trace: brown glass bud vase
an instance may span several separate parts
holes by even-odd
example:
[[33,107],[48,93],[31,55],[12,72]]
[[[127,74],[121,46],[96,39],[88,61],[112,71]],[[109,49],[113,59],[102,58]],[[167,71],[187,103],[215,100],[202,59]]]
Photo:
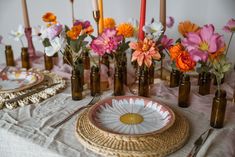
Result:
[[210,94],[211,80],[211,73],[209,72],[204,72],[199,74],[201,75],[199,79],[200,79],[199,82],[199,94],[202,95],[206,95]]
[[146,68],[140,68],[139,79],[139,83],[138,94],[139,96],[148,97],[149,95],[149,70]]
[[215,128],[222,128],[224,124],[224,121],[226,109],[227,100],[226,99],[226,92],[222,90],[221,89],[219,93],[217,89],[215,96],[213,99],[212,109],[211,114],[210,125]]
[[83,86],[81,78],[80,71],[78,70],[73,69],[72,71],[71,82],[72,98],[74,100],[81,100],[83,98],[82,91],[82,86]]
[[113,95],[116,96],[120,96],[125,94],[124,90],[123,75],[122,67],[117,65],[115,68],[114,81],[114,91]]
[[85,51],[84,53],[83,51],[83,63],[84,69],[89,70],[90,68],[90,61],[89,52]]
[[178,106],[180,107],[184,107],[184,108],[189,106],[190,96],[190,90],[191,86],[190,79],[189,75],[185,75],[185,73],[181,78],[180,84],[179,87],[178,102]]
[[153,62],[149,69],[149,84],[154,84],[154,64]]
[[172,69],[170,76],[170,86],[171,88],[176,87],[180,86],[179,85],[180,79],[181,74],[179,70],[175,69]]
[[30,63],[28,49],[27,47],[23,47],[21,50],[21,54],[22,68],[30,69]]
[[6,45],[5,48],[6,63],[7,66],[15,66],[14,57],[13,51],[11,45]]
[[53,57],[49,56],[48,57],[45,53],[44,56],[44,60],[45,70],[49,70],[53,69]]
[[100,78],[100,74],[99,67],[93,66],[92,65],[90,76],[90,86],[91,96],[99,95],[101,92],[101,87]]

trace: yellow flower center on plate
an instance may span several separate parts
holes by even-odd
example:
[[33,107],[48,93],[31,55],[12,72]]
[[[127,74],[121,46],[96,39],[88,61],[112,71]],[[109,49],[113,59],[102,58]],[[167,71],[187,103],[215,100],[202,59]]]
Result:
[[132,125],[139,124],[143,122],[144,120],[144,119],[140,114],[134,113],[127,113],[125,114],[120,117],[120,121],[125,124]]

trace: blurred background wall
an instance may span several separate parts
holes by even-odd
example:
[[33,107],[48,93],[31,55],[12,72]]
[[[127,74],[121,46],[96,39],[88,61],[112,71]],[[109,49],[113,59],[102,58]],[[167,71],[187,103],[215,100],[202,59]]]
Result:
[[[175,25],[166,31],[167,35],[177,40],[178,36],[177,26],[180,21],[189,20],[201,26],[205,24],[214,24],[217,32],[224,34],[225,40],[227,43],[229,39],[229,34],[223,32],[222,28],[230,18],[235,18],[235,0],[167,0],[167,16],[173,16],[175,19]],[[64,24],[70,25],[72,24],[71,13],[71,7],[70,0],[27,0],[29,17],[31,26],[44,25],[41,18],[44,13],[50,11],[56,14],[58,21]],[[19,56],[20,52],[21,44],[8,37],[9,31],[17,29],[19,24],[23,24],[23,17],[22,13],[21,0],[0,0],[0,33],[4,38],[4,43],[11,44],[15,53],[15,57]],[[131,18],[135,18],[139,20],[140,0],[103,0],[104,10],[104,17],[111,17],[115,19],[117,23],[128,21]],[[89,19],[95,27],[95,24],[92,15],[92,7],[91,0],[74,0],[75,16],[78,19]],[[159,19],[159,0],[147,0],[147,5],[146,22],[150,21],[152,18]],[[231,43],[228,56],[231,62],[235,63],[235,37]],[[0,63],[5,63],[4,46],[0,45]],[[43,51],[42,44],[35,40],[34,45],[37,50]]]

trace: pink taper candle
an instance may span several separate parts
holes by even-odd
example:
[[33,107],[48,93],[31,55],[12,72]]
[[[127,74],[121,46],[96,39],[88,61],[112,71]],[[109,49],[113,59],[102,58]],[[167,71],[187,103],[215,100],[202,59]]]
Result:
[[141,4],[140,17],[139,33],[138,36],[139,40],[144,40],[144,35],[143,26],[145,25],[146,11],[146,0],[141,0]]
[[166,0],[160,0],[160,21],[164,27],[164,32],[166,28]]
[[27,5],[26,0],[22,0],[22,6],[23,12],[24,24],[26,28],[29,28],[30,26],[28,13],[27,9]]

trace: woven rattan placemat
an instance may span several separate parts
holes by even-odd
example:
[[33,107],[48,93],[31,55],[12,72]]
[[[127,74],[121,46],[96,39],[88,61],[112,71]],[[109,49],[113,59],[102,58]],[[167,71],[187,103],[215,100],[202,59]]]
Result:
[[183,116],[176,112],[175,113],[175,122],[172,127],[162,133],[145,136],[126,136],[111,134],[107,132],[102,131],[97,128],[92,126],[89,121],[87,116],[88,110],[86,110],[78,119],[76,129],[76,133],[79,140],[84,146],[93,151],[97,153],[102,155],[107,156],[139,157],[160,157],[165,156],[179,149],[184,145],[188,138],[189,134],[189,124],[187,119]]

